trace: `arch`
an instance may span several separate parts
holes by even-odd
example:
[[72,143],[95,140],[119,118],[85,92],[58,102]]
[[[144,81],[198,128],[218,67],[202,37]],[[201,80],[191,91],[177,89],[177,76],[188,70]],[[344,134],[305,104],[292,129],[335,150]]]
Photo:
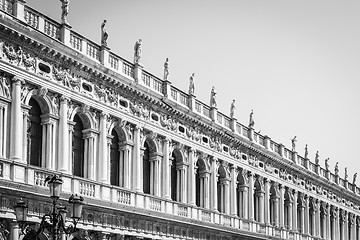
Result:
[[[33,98],[39,103],[42,113],[45,114],[49,113],[52,114],[57,114],[57,111],[54,104],[50,98],[49,95],[45,94],[41,94],[39,89],[33,89],[28,92],[29,93],[25,96],[23,104],[29,105],[30,99]],[[46,92],[47,94],[47,89]]]
[[75,176],[84,177],[84,142],[83,135],[84,125],[82,121],[82,120],[78,114],[76,114],[73,119],[74,123],[75,121],[74,130],[72,136],[72,171]]
[[98,123],[96,119],[95,118],[95,114],[89,111],[91,110],[87,107],[81,106],[77,106],[74,108],[72,110],[70,106],[69,109],[69,113],[68,117],[70,121],[74,121],[75,114],[76,115],[78,115],[82,121],[85,130],[86,129],[97,129],[98,127]]
[[42,156],[41,158],[42,152],[42,137],[43,139],[42,132],[41,117],[42,113],[41,108],[38,102],[38,101],[33,98],[30,98],[28,103],[31,107],[29,111],[29,119],[27,145],[28,163],[35,166],[41,167],[42,165]]
[[247,186],[248,184],[247,170],[243,169],[241,169],[238,173],[237,178],[238,186]]
[[125,123],[122,123],[124,122],[119,120],[115,120],[111,122],[109,127],[108,130],[108,134],[112,135],[111,134],[113,130],[115,130],[119,137],[119,141],[122,142],[132,142],[133,140],[131,132],[129,130],[125,125]]
[[120,139],[117,131],[116,131],[114,127],[113,130],[111,132],[111,136],[112,136],[111,140],[110,149],[110,181],[111,185],[120,186],[120,169],[121,165],[120,160],[119,143],[119,139]]

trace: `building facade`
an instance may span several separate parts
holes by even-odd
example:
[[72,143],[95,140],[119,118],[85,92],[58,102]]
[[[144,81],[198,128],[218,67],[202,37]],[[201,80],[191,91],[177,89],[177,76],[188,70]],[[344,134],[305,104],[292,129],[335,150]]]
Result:
[[317,157],[313,162],[297,153],[294,138],[292,150],[254,131],[252,113],[248,125],[240,124],[234,117],[233,106],[229,116],[217,111],[215,93],[211,97],[209,106],[198,100],[191,85],[188,94],[173,86],[169,80],[166,63],[163,80],[145,70],[141,63],[141,48],[134,52],[134,62],[130,62],[111,52],[106,43],[107,35],[104,22],[100,45],[72,30],[66,19],[67,11],[65,5],[60,23],[26,5],[25,0],[0,0],[0,231],[0,239],[24,239],[15,218],[13,205],[21,198],[27,203],[29,220],[35,229],[43,214],[50,211],[51,201],[47,196],[46,177],[57,173],[64,181],[61,201],[66,205],[65,199],[73,193],[83,196],[86,202],[77,232],[70,236],[63,235],[61,239],[194,239],[198,240],[223,239],[299,239],[360,240],[360,190],[356,183],[356,174],[349,182],[347,174],[341,179],[337,166],[332,173],[327,164],[321,168]]

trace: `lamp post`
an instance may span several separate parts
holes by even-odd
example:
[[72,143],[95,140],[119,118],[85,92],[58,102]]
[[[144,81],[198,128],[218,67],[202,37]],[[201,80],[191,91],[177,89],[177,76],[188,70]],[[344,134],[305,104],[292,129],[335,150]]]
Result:
[[66,214],[67,212],[65,207],[57,204],[58,200],[60,197],[61,189],[63,181],[58,175],[54,175],[52,176],[48,176],[45,180],[48,184],[50,192],[50,197],[52,200],[52,212],[44,215],[43,216],[38,230],[31,229],[27,220],[27,206],[25,202],[21,199],[14,207],[16,218],[22,231],[22,233],[30,237],[30,239],[35,239],[37,235],[47,230],[52,237],[53,240],[57,240],[58,235],[62,233],[70,234],[76,231],[76,226],[81,216],[83,201],[83,197],[75,195],[70,195],[69,202],[71,206],[72,215],[71,217],[73,221],[71,225],[65,227]]

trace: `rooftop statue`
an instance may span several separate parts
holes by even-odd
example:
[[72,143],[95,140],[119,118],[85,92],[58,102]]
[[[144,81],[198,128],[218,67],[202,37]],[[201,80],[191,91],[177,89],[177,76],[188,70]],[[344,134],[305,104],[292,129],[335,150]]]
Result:
[[328,162],[329,158],[325,159],[325,167],[328,172],[329,170],[329,166]]
[[235,108],[236,110],[235,104],[235,100],[234,98],[231,104],[230,111],[230,118],[233,119],[235,114]]
[[169,70],[169,62],[168,64],[169,59],[167,57],[166,60],[164,64],[164,79],[162,80],[168,80]]
[[195,73],[192,73],[192,74],[189,79],[189,90],[188,94],[190,95],[194,95],[195,85],[194,86],[194,81]]
[[67,16],[69,12],[69,2],[71,1],[67,0],[61,0],[62,5],[61,7],[62,11],[61,18],[61,23],[68,23],[67,20]]
[[210,107],[215,108],[217,107],[216,96],[215,88],[213,85],[211,92],[210,103]]
[[107,19],[106,21],[105,19],[101,25],[101,45],[106,46],[107,46],[107,42],[108,34],[106,28]]
[[352,184],[355,185],[356,185],[356,182],[357,174],[356,172],[353,176],[353,180]]
[[336,162],[335,169],[334,168],[335,175],[338,175],[339,171],[338,164],[338,162]]
[[345,171],[344,180],[347,181],[348,176],[347,167],[345,167]]
[[296,141],[296,137],[295,135],[293,139],[291,139],[292,143],[292,151],[295,152],[296,150],[296,145],[297,139]]
[[249,128],[253,128],[255,123],[253,117],[253,111],[252,109],[249,117]]
[[305,151],[304,158],[307,159],[308,159],[308,148],[307,143],[305,147]]
[[140,61],[142,52],[142,39],[140,39],[135,43],[134,50],[134,63],[138,63],[139,65]]
[[319,165],[319,151],[317,151],[315,157],[315,164],[318,165]]

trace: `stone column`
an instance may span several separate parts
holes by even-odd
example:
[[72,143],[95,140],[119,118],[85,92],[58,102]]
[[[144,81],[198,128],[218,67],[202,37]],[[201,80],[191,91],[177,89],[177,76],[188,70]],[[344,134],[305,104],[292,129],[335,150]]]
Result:
[[284,214],[285,210],[284,209],[285,204],[284,199],[284,195],[285,189],[283,185],[280,185],[279,188],[280,188],[279,190],[280,196],[279,201],[280,199],[279,207],[280,211],[279,218],[279,226],[282,228],[284,228],[284,223],[285,219]]
[[254,221],[254,205],[253,207],[254,201],[254,174],[252,172],[248,172],[249,183],[248,204],[248,219],[252,221]]
[[259,191],[258,193],[257,191],[258,205],[258,222],[263,223],[264,223],[264,195],[265,195],[264,191]]
[[70,173],[72,173],[74,172],[73,165],[73,158],[72,145],[72,141],[74,129],[75,122],[69,121],[67,125],[68,125],[68,139],[67,141],[68,145],[68,149],[72,151],[69,152],[69,169]]
[[59,138],[58,145],[59,149],[58,154],[58,170],[61,172],[66,173],[70,173],[70,164],[69,149],[69,145],[68,141],[69,141],[68,118],[67,116],[68,106],[69,99],[67,97],[63,96],[60,99],[60,105],[59,116],[60,114],[59,123]]
[[285,202],[287,213],[287,221],[286,226],[287,224],[287,229],[292,230],[292,224],[293,216],[292,218],[293,207],[293,203],[292,199],[290,200]]
[[10,159],[21,163],[23,158],[22,153],[23,136],[22,138],[23,130],[23,118],[21,108],[21,83],[24,81],[15,76],[12,80],[12,92],[11,115],[11,122],[10,126],[11,130],[10,141]]
[[264,221],[266,225],[270,225],[270,183],[269,179],[265,179],[264,186],[265,193],[264,200],[264,206],[265,210],[264,217]]
[[310,217],[309,212],[310,214],[309,207],[309,197],[307,195],[304,197],[305,203],[305,212],[304,217],[305,215],[304,224],[305,224],[304,229],[305,230],[304,233],[308,235],[310,234],[310,220],[309,222]]
[[[23,119],[22,121],[23,125],[22,129],[24,130],[22,139],[23,139],[22,153],[22,157],[21,161],[25,163],[28,163],[28,158],[27,160],[28,155],[29,135],[29,129],[30,123],[29,114],[29,110],[24,108],[22,110],[22,115]],[[45,145],[46,141],[44,141],[40,144],[42,144],[42,148],[43,150],[41,154],[41,166],[45,166],[45,157],[46,149],[44,143]],[[44,139],[46,139],[46,135],[45,128],[46,127],[42,126],[42,135]]]
[[99,146],[99,150],[98,167],[99,165],[98,174],[98,180],[103,183],[109,183],[108,180],[109,179],[107,175],[108,168],[110,168],[110,159],[107,154],[109,154],[107,144],[108,146],[107,135],[107,127],[106,127],[109,116],[109,115],[105,113],[101,113],[100,115],[100,119]]
[[230,165],[230,175],[231,179],[230,186],[230,205],[231,203],[230,214],[232,215],[236,215],[237,213],[237,209],[236,202],[237,198],[236,193],[237,189],[236,188],[237,184],[236,175],[236,170],[234,166],[235,165]]
[[10,225],[10,235],[9,239],[14,240],[19,240],[19,236],[20,236],[21,229],[20,229],[17,221],[12,221]]
[[215,158],[214,157],[211,161],[211,210],[216,211],[218,211],[217,206],[218,206],[217,191],[217,180],[218,176],[217,169],[218,171],[217,163],[217,159]]
[[331,215],[330,211],[330,207],[329,204],[323,203],[326,204],[324,208],[324,214],[326,211],[325,228],[324,226],[325,232],[324,238],[326,239],[330,239],[331,235],[331,231],[330,233],[331,227],[331,222],[330,217],[331,219],[330,213]]
[[306,232],[305,225],[305,208],[306,204],[305,197],[303,193],[299,193],[300,203],[298,205],[300,221],[300,232],[304,234]]
[[293,190],[293,199],[294,199],[292,207],[292,218],[293,216],[292,221],[292,230],[297,231],[298,231],[298,226],[297,219],[298,221],[297,210],[297,206],[298,192],[295,190]]
[[188,152],[189,156],[189,174],[188,194],[188,203],[191,205],[195,206],[196,204],[196,177],[195,179],[196,173],[196,167],[195,163],[196,161],[195,156],[195,152],[191,147]]
[[249,187],[244,185],[239,188],[241,202],[240,200],[239,203],[238,208],[241,209],[241,213],[240,217],[245,218],[243,219],[248,219],[248,211],[249,213],[248,206],[248,198],[249,200],[248,193],[248,189]]
[[203,207],[209,209],[210,207],[210,199],[209,195],[210,191],[210,172],[208,172],[206,171],[202,173],[202,184],[201,184],[203,187],[202,191],[203,199],[202,198],[203,203]]
[[95,132],[91,129],[88,129],[83,131],[84,139],[85,137],[84,148],[84,177],[93,180],[95,180],[95,175],[96,165],[95,161],[96,151],[95,146],[97,146],[97,137]]
[[56,125],[56,121],[48,116],[43,117],[42,115],[42,128],[43,132],[42,147],[42,165],[40,165],[46,168],[46,169],[55,170],[55,152],[56,148],[55,146],[57,129]]
[[162,182],[163,186],[162,193],[163,198],[170,199],[170,184],[169,168],[170,164],[169,159],[170,152],[169,151],[170,140],[169,139],[165,137],[163,140],[163,157],[162,168],[163,172],[162,177]]
[[230,180],[228,179],[223,179],[222,182],[223,191],[221,192],[225,195],[224,196],[222,199],[225,201],[222,204],[224,211],[222,211],[226,214],[230,214],[230,206],[229,202],[230,198]]
[[4,105],[0,104],[0,158],[7,158],[7,144],[8,128],[5,126],[9,126],[7,124],[8,116],[7,118],[8,110],[8,105]]
[[321,237],[321,231],[320,233],[321,227],[321,222],[320,205],[320,201],[318,200],[316,200],[316,207],[315,224],[315,228],[316,232],[315,230],[316,235],[314,236],[318,237]]
[[141,179],[142,175],[141,168],[141,160],[142,162],[141,155],[141,150],[140,133],[141,129],[137,124],[134,128],[134,140],[133,159],[132,179],[132,189],[135,191],[139,192],[143,192],[143,190],[141,186]]
[[151,156],[150,166],[150,170],[151,168],[152,170],[150,174],[151,176],[150,178],[152,182],[150,186],[151,186],[150,190],[150,194],[152,194],[155,196],[160,196],[160,167],[161,159],[160,161],[161,156],[160,156],[157,154],[153,156]]
[[351,213],[349,213],[348,223],[350,228],[350,236],[349,240],[356,240],[356,233],[355,218],[355,214]]

